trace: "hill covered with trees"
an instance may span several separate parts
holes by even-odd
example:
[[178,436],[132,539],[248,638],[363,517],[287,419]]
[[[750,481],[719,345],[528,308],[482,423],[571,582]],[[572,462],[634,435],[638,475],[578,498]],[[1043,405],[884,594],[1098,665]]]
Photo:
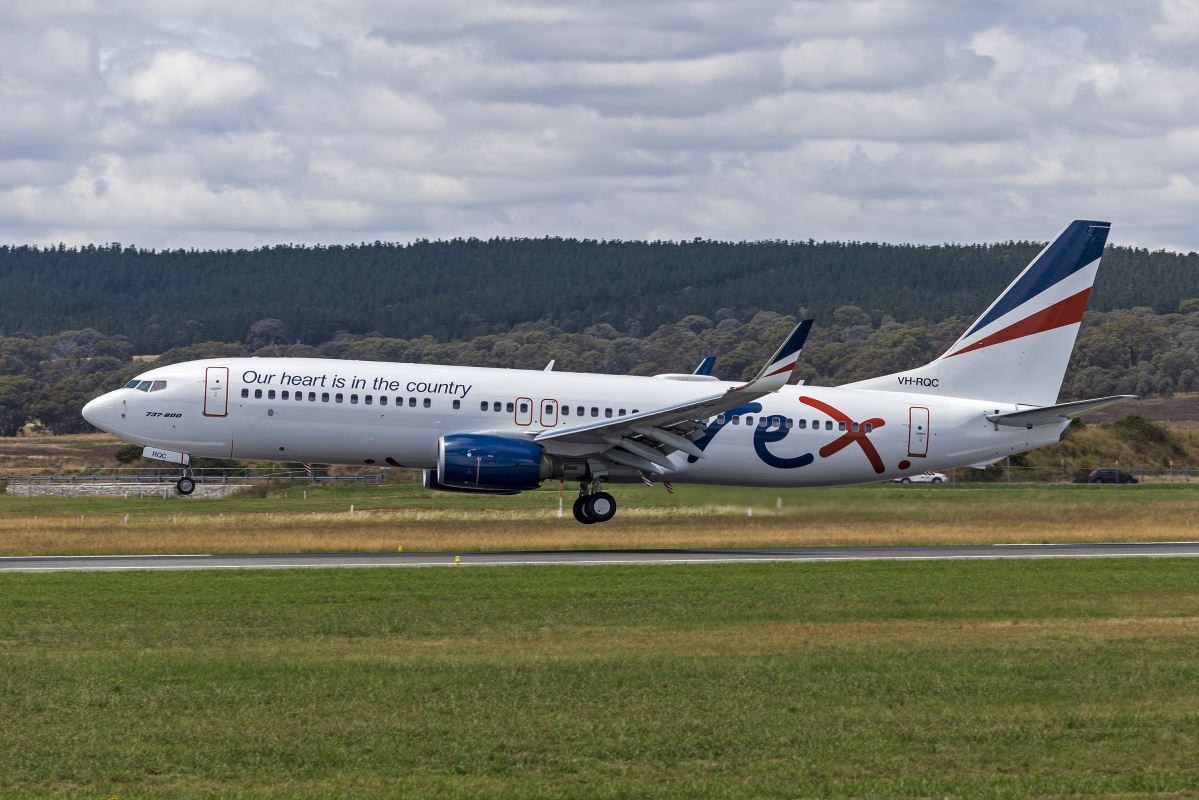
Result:
[[[404,339],[428,335],[445,342],[505,333],[518,324],[537,320],[569,334],[605,324],[636,339],[690,316],[748,319],[754,310],[813,317],[829,326],[838,307],[856,305],[876,327],[888,317],[898,322],[977,315],[1035,254],[1041,245],[1024,241],[982,245],[894,245],[857,242],[629,242],[546,238],[431,241],[314,247],[280,246],[238,251],[149,251],[118,245],[76,248],[0,247],[0,334],[38,336],[89,329],[125,336],[135,353],[154,353],[203,341],[252,341],[255,321],[272,318],[290,341],[316,346],[342,333]],[[1177,311],[1182,300],[1199,297],[1199,255],[1108,247],[1090,307],[1104,311],[1145,307],[1161,314]]]

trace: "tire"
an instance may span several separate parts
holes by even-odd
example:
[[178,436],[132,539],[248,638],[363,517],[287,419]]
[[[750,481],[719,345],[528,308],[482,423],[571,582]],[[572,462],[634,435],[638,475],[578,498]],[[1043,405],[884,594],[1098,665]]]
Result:
[[593,519],[588,515],[587,506],[587,496],[581,496],[574,501],[572,510],[574,516],[577,521],[583,524],[593,524],[597,521]]
[[592,522],[602,523],[611,520],[616,512],[616,502],[612,495],[605,492],[599,492],[588,496],[585,501],[586,512]]
[[194,491],[196,486],[194,479],[185,476],[180,478],[176,484],[176,489],[178,494],[185,496],[191,495]]
[[906,477],[904,477],[900,479],[900,483],[903,484],[907,484],[911,483],[911,482],[910,478]]
[[931,482],[935,484],[939,484],[944,482],[942,478],[936,477],[937,478],[933,478]]

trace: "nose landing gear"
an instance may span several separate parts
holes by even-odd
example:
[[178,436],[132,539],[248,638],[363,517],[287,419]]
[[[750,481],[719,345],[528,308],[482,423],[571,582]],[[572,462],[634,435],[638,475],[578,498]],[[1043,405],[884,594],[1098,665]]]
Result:
[[176,489],[177,493],[183,496],[191,495],[195,491],[196,484],[190,469],[186,469],[183,475],[176,481]]
[[614,497],[610,494],[601,490],[601,484],[599,480],[594,480],[590,486],[585,482],[580,483],[580,493],[573,505],[572,511],[577,521],[584,524],[592,524],[610,521],[615,515],[617,506]]

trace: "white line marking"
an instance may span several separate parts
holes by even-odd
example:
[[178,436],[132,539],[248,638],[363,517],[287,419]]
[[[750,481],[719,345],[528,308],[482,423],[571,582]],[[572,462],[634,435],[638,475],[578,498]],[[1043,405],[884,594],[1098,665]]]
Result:
[[1156,558],[1199,557],[1197,552],[1052,553],[1022,555],[974,554],[930,555],[832,556],[784,556],[736,558],[718,557],[655,559],[509,560],[469,560],[456,564],[452,561],[409,561],[322,563],[284,563],[184,565],[120,565],[73,568],[69,566],[23,567],[0,568],[0,572],[18,573],[85,571],[188,571],[242,569],[248,570],[261,569],[380,568],[482,566],[573,566],[640,565],[732,564],[741,563],[812,563],[873,561],[1002,560],[1065,558],[1107,558],[1140,557]]

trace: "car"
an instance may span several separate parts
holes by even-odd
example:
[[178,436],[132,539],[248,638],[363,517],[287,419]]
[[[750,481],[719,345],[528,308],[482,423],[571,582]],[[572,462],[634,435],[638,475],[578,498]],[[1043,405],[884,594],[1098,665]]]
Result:
[[949,476],[942,473],[930,471],[925,472],[909,476],[904,476],[893,480],[893,482],[900,483],[943,483],[951,481]]
[[1089,483],[1135,484],[1139,482],[1136,476],[1115,468],[1099,468],[1091,471],[1087,479],[1088,484]]

